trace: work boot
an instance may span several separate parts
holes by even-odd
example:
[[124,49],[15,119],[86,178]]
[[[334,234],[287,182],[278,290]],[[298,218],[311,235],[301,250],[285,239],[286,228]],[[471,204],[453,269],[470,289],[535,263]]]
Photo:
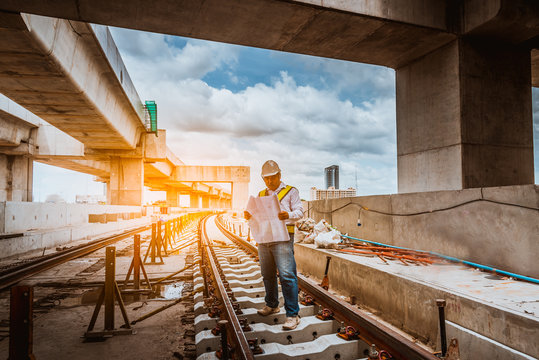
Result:
[[278,307],[274,308],[268,307],[269,306],[264,306],[264,308],[258,310],[257,312],[259,315],[266,316],[277,313],[280,311]]
[[292,330],[296,328],[299,325],[300,321],[300,317],[298,316],[293,316],[291,317],[287,317],[285,322],[282,327],[283,330]]

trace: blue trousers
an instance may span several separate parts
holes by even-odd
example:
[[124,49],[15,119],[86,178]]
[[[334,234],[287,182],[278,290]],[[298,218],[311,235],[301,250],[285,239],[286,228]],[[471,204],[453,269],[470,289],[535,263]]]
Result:
[[277,269],[278,270],[284,301],[284,305],[287,317],[295,316],[299,313],[298,294],[298,284],[296,268],[296,264],[294,256],[294,249],[293,234],[291,234],[290,241],[267,243],[258,244],[258,253],[264,285],[266,291],[265,302],[267,306],[274,308],[279,307],[278,294]]

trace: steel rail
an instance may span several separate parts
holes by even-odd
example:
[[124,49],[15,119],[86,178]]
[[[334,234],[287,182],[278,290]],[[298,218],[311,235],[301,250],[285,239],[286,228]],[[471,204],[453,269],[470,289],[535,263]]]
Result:
[[202,220],[203,222],[202,227],[201,238],[207,257],[209,261],[211,270],[225,311],[225,316],[229,322],[229,325],[233,331],[232,332],[232,338],[237,345],[236,352],[240,357],[240,359],[247,360],[254,360],[254,356],[237,317],[229,297],[227,295],[226,289],[220,277],[216,262],[214,258],[215,255],[210,245],[206,231],[206,222],[209,216]]
[[[324,307],[334,311],[336,320],[340,320],[350,324],[360,332],[360,337],[372,343],[391,353],[395,358],[404,360],[411,359],[425,359],[430,360],[439,359],[435,355],[406,338],[375,319],[360,312],[356,308],[345,302],[337,298],[317,284],[300,274],[298,274],[298,285],[301,290],[313,297],[317,303]],[[216,223],[219,229],[231,240],[239,244],[253,254],[257,255],[258,251],[256,247],[227,230],[217,218]]]
[[47,270],[70,260],[86,255],[111,244],[126,238],[140,232],[145,231],[151,228],[151,226],[142,226],[117,235],[107,237],[90,242],[92,243],[85,244],[61,251],[54,255],[43,259],[38,259],[29,263],[27,263],[13,270],[0,275],[0,290],[5,289],[19,282],[24,279],[43,271]]

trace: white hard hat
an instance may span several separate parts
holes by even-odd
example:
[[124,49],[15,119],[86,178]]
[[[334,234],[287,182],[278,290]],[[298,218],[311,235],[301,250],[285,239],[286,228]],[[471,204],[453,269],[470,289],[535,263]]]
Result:
[[277,174],[281,171],[278,165],[275,161],[271,160],[269,160],[264,163],[262,167],[261,176],[264,177],[272,176]]

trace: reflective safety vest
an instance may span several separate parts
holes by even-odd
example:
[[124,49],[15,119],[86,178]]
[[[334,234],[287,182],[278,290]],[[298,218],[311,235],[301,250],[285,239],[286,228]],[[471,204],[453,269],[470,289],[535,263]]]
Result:
[[[283,201],[281,200],[295,187],[289,186],[291,185],[286,185],[285,187],[281,189],[277,195],[279,202]],[[286,225],[287,229],[290,234],[293,234],[295,231],[295,226],[293,225]],[[267,188],[259,192],[259,197],[265,196],[269,195],[267,193]]]

